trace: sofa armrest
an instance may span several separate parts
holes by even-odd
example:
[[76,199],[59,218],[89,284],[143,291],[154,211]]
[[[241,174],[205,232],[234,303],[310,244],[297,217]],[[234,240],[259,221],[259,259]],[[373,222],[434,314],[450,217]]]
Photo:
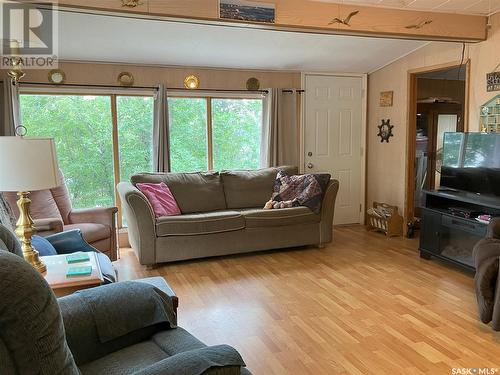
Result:
[[41,236],[45,236],[50,234],[62,232],[63,230],[63,223],[62,219],[58,218],[45,218],[41,219],[33,219],[35,229],[37,234]]
[[[59,304],[65,328],[66,340],[78,366],[85,364],[119,350],[151,338],[154,334],[166,329],[170,329],[171,324],[166,321],[158,323],[150,319],[152,311],[157,312],[159,308],[158,304],[161,298],[170,298],[161,290],[154,289],[150,285],[146,285],[138,280],[128,282],[105,285],[72,294],[58,299]],[[110,339],[103,340],[102,327],[111,327],[105,321],[119,316],[117,328],[121,333]],[[128,324],[135,328],[121,331]],[[88,292],[92,294],[90,299],[97,302],[89,303]],[[107,313],[103,317],[102,307]],[[134,297],[141,297],[137,302]],[[125,299],[128,303],[122,303]]]
[[179,304],[177,295],[175,293],[167,283],[163,277],[156,276],[158,277],[154,277],[144,278],[136,281],[144,282],[153,285],[164,293],[171,298],[175,316],[175,324],[177,324],[177,311]]
[[333,234],[333,222],[336,198],[339,187],[339,181],[331,179],[327,186],[325,194],[323,198],[321,210],[320,237],[320,245],[331,242]]
[[118,211],[117,207],[94,207],[96,208],[76,209],[72,210],[69,215],[69,220],[70,224],[93,223],[105,225],[115,228],[115,216]]
[[122,182],[117,185],[117,190],[119,194],[125,216],[127,220],[129,241],[132,247],[136,253],[140,263],[143,265],[154,265],[156,262],[156,220],[152,208],[147,199],[133,184],[126,182]]
[[488,227],[487,231],[486,238],[499,239],[500,241],[500,216],[496,218],[492,219]]

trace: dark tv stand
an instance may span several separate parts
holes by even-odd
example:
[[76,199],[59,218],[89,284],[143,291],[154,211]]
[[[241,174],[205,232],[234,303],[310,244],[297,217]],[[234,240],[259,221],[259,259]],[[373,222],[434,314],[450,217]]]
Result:
[[479,222],[473,218],[464,218],[452,213],[451,208],[459,210],[467,210],[500,217],[500,198],[480,195],[468,192],[447,190],[434,190],[425,192],[425,203],[422,209],[422,215],[420,241],[420,256],[425,259],[430,259],[434,257],[447,261],[471,271],[475,270],[472,257],[472,251],[475,244],[486,235],[487,225]]

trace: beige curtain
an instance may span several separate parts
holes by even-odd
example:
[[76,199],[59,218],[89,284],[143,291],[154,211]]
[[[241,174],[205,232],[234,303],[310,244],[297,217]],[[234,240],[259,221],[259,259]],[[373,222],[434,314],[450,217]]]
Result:
[[298,94],[296,90],[271,88],[268,92],[264,100],[263,117],[263,126],[261,146],[261,167],[265,167],[285,165],[298,165],[298,123],[297,116]]
[[154,117],[153,140],[153,158],[154,170],[157,172],[170,172],[169,137],[169,121],[168,112],[167,95],[165,86],[161,83],[158,87],[154,103]]
[[0,82],[0,136],[12,136],[16,134],[15,130],[20,124],[20,116],[19,93],[18,85],[15,85],[11,79],[7,78]]

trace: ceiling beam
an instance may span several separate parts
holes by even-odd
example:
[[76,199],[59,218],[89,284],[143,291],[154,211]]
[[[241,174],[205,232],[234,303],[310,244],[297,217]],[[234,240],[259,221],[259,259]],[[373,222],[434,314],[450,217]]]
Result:
[[[57,4],[64,9],[82,10],[93,13],[111,13],[115,15],[125,14],[141,18],[165,19],[241,27],[314,33],[411,39],[437,41],[479,42],[487,39],[487,17],[483,16],[393,9],[378,7],[348,5],[310,0],[253,0],[264,3],[274,3],[276,7],[276,24],[220,19],[218,13],[218,0],[141,0],[136,7],[123,6],[122,0],[59,0]],[[343,19],[355,10],[359,12],[351,18],[349,26],[337,23],[329,24],[335,18]],[[36,3],[50,3],[54,0],[43,0]]]

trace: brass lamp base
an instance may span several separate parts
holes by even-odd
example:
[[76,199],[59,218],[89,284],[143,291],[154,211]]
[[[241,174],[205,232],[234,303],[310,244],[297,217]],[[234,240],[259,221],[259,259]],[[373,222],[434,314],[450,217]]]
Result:
[[16,224],[16,234],[19,238],[21,242],[24,259],[41,273],[45,273],[47,271],[45,264],[40,261],[38,251],[32,247],[32,237],[35,232],[32,219],[29,212],[31,201],[29,198],[30,192],[18,192],[17,194],[19,197],[17,204],[20,213],[19,218]]

